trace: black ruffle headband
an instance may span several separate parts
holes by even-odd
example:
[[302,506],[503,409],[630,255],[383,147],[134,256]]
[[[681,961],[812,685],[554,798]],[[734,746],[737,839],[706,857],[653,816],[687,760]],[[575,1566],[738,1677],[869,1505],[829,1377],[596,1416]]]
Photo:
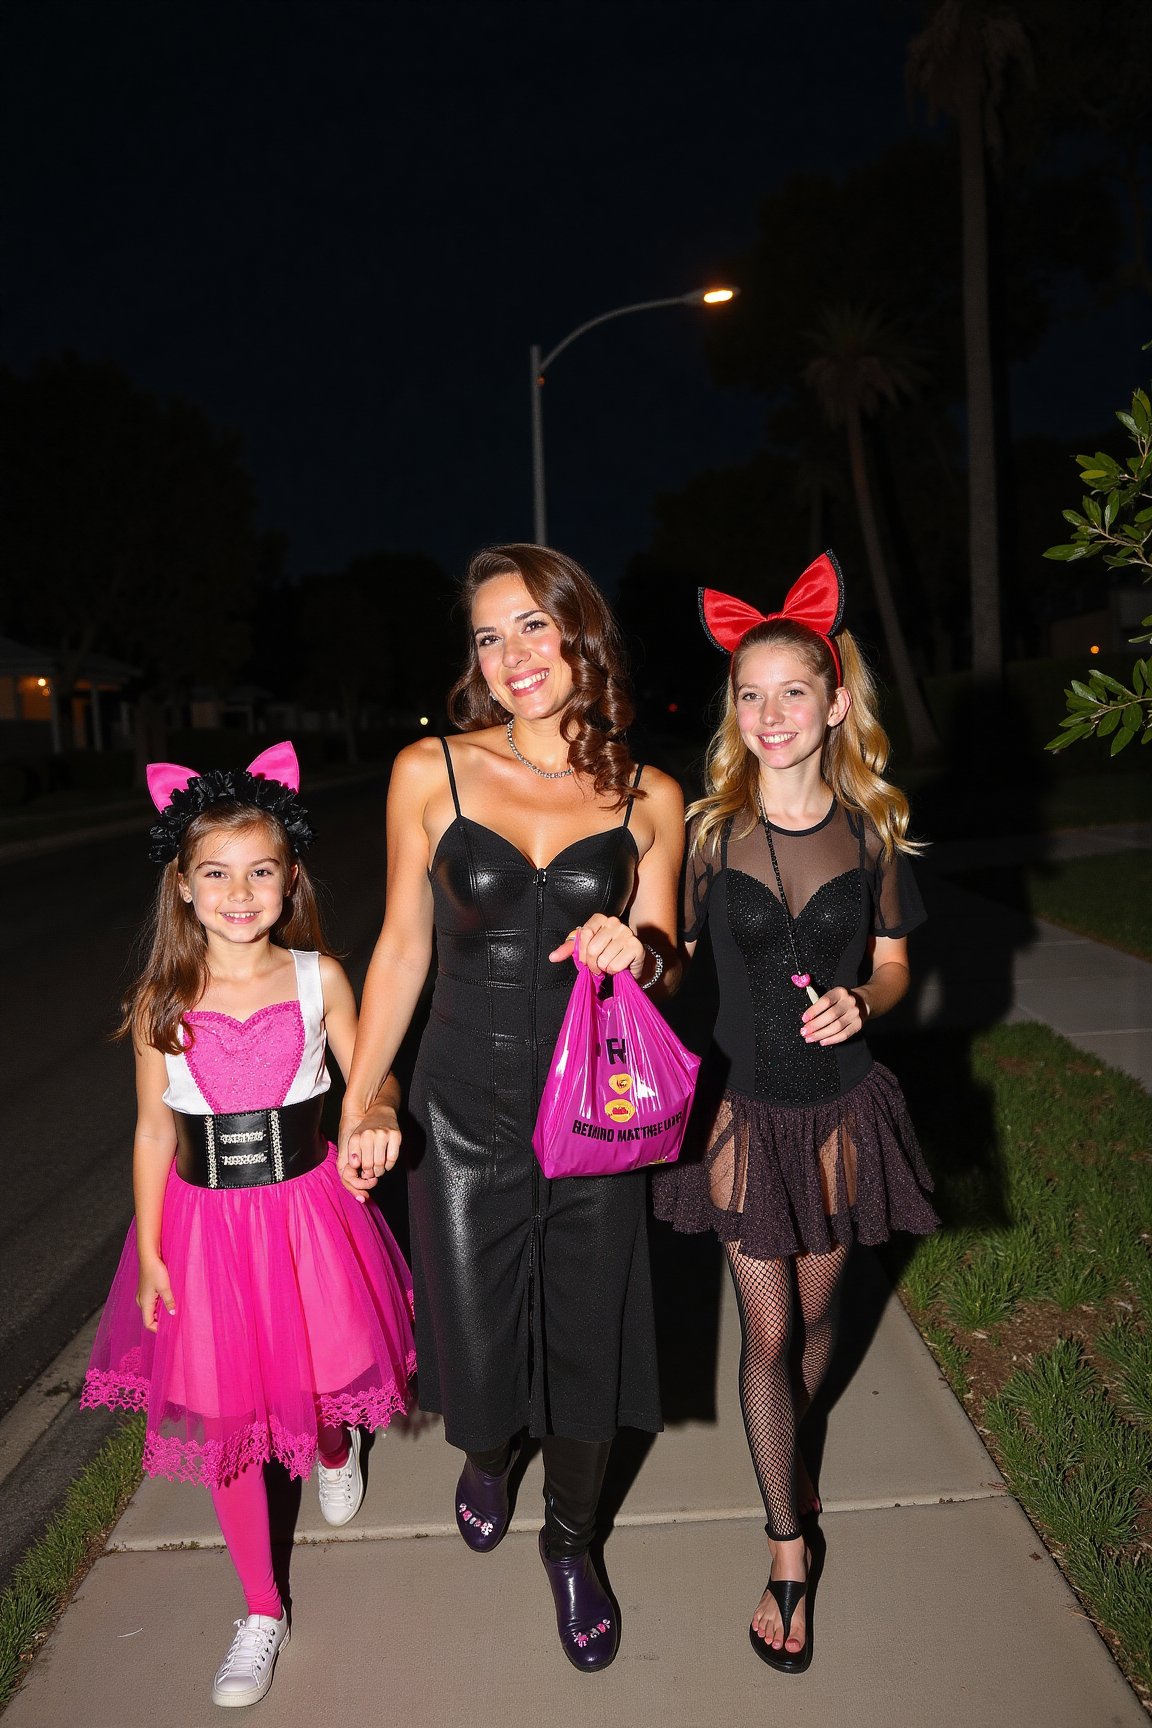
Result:
[[298,794],[280,782],[252,775],[247,769],[212,769],[192,778],[185,787],[173,791],[169,802],[149,832],[149,858],[153,863],[164,864],[177,856],[187,827],[193,818],[221,803],[251,806],[275,817],[285,829],[294,853],[298,855],[311,844],[315,836]]

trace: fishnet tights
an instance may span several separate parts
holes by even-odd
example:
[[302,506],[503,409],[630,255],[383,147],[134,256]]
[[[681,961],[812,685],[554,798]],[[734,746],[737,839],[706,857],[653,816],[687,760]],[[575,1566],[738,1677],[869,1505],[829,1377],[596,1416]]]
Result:
[[[793,1259],[758,1260],[743,1254],[735,1243],[725,1244],[741,1317],[740,1399],[748,1442],[766,1512],[768,1533],[774,1540],[793,1540],[801,1534],[796,1484],[796,1429],[824,1378],[836,1338],[841,1277],[848,1250],[842,1245],[825,1254],[800,1256]],[[794,1384],[791,1354],[794,1309],[798,1298],[803,1328],[798,1384]]]

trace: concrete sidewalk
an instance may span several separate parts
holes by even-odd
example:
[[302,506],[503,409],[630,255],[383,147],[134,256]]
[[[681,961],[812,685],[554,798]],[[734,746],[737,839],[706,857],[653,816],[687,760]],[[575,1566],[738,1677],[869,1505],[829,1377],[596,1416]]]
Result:
[[930,918],[912,939],[914,981],[912,995],[877,1027],[877,1042],[887,1033],[918,1026],[972,1029],[1033,1019],[1048,1025],[1080,1048],[1127,1073],[1152,1092],[1152,963],[972,893],[949,878],[949,872],[1101,855],[1119,850],[1152,849],[1152,823],[1103,829],[1068,831],[1041,838],[953,843],[933,847],[918,873]]
[[[814,1665],[801,1685],[769,1673],[748,1649],[746,1625],[766,1575],[762,1517],[735,1395],[740,1330],[730,1297],[721,1304],[717,1365],[717,1420],[682,1423],[657,1440],[625,1500],[605,1553],[622,1614],[622,1647],[615,1665],[598,1677],[576,1675],[556,1648],[550,1597],[535,1549],[541,1470],[534,1459],[520,1488],[513,1531],[493,1556],[468,1555],[450,1523],[457,1461],[435,1424],[381,1437],[370,1452],[368,1496],[359,1519],[335,1542],[319,1517],[313,1484],[304,1485],[290,1575],[295,1629],[263,1713],[284,1728],[310,1728],[327,1719],[389,1720],[432,1728],[462,1723],[569,1728],[628,1723],[643,1728],[696,1728],[786,1716],[798,1728],[823,1728],[842,1720],[920,1728],[1091,1728],[1147,1719],[1013,1499],[914,1329],[865,1253],[853,1275],[843,1355],[856,1370],[830,1417],[822,1467],[828,1560],[814,1603]],[[220,1720],[210,1700],[211,1677],[242,1604],[203,1492],[151,1481],[142,1487],[6,1715],[13,1728],[52,1728],[70,1721],[111,1728],[191,1727]]]
[[[528,1464],[510,1537],[484,1559],[465,1552],[450,1520],[458,1461],[432,1419],[381,1435],[368,1456],[369,1490],[359,1519],[336,1539],[320,1519],[312,1483],[283,1507],[297,1540],[289,1555],[294,1629],[260,1720],[303,1728],[331,1718],[391,1721],[423,1728],[457,1725],[568,1728],[696,1728],[786,1719],[796,1728],[825,1728],[850,1720],[866,1728],[1147,1728],[1147,1717],[1024,1516],[870,1255],[854,1256],[819,1478],[828,1558],[813,1601],[814,1666],[799,1682],[769,1673],[747,1647],[747,1622],[767,1574],[762,1515],[735,1395],[740,1332],[726,1278],[699,1284],[702,1313],[718,1290],[713,1376],[690,1419],[672,1425],[645,1455],[624,1444],[634,1461],[606,1547],[606,1567],[621,1610],[622,1647],[615,1665],[598,1677],[576,1675],[557,1650],[550,1598],[535,1548],[540,1486],[539,1458]],[[142,1486],[6,1714],[13,1728],[154,1728],[217,1723],[210,1682],[242,1603],[204,1493],[152,1480]],[[978,1026],[1004,1019],[1045,1019],[1085,1048],[1152,1083],[1152,966],[994,907],[928,872],[924,883],[932,919],[917,944],[920,985],[910,1012],[923,1024]]]

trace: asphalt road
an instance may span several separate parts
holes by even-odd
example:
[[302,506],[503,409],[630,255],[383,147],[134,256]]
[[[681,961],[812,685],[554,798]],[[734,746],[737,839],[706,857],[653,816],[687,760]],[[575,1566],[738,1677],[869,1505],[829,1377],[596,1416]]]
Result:
[[[117,837],[44,857],[0,865],[0,1049],[0,1112],[4,1202],[0,1212],[0,1418],[104,1301],[131,1215],[131,1152],[134,1106],[131,1052],[109,1038],[157,873],[146,859],[146,814],[143,810],[139,837]],[[384,776],[351,787],[323,789],[307,798],[319,837],[308,860],[323,889],[331,938],[358,991],[382,915],[384,892]],[[1,1577],[109,1429],[103,1419],[72,1410],[67,1411],[5,1486],[0,1532]],[[385,1212],[403,1241],[404,1197],[399,1185],[385,1197]]]

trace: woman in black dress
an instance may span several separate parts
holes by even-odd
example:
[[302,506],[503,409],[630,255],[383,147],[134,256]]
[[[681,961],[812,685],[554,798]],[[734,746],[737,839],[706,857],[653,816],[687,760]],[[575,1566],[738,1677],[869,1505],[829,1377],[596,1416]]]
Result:
[[602,597],[578,565],[545,547],[513,545],[481,552],[471,561],[463,595],[470,615],[470,657],[448,703],[461,737],[421,740],[398,755],[388,795],[388,909],[369,971],[344,1114],[343,1155],[349,1186],[363,1190],[396,1160],[397,1138],[371,1108],[415,1009],[436,937],[438,975],[409,1100],[419,1130],[409,1180],[421,1407],[443,1413],[447,1440],[467,1453],[454,1501],[459,1532],[473,1551],[490,1551],[508,1527],[508,1473],[522,1431],[542,1440],[546,1514],[540,1544],[554,1594],[562,1648],[577,1668],[600,1669],[616,1654],[617,1616],[587,1556],[611,1441],[618,1425],[660,1429],[643,1174],[546,1182],[531,1149],[532,1128],[572,981],[574,948],[596,974],[629,970],[645,986],[674,966],[677,879],[683,838],[680,790],[668,776],[632,763],[623,734],[631,716],[615,626]]
[[[938,1223],[925,1194],[932,1187],[896,1078],[873,1060],[861,1033],[865,1021],[894,1007],[909,988],[907,935],[924,917],[908,864],[908,801],[881,777],[889,747],[876,718],[872,682],[851,637],[839,628],[842,594],[838,565],[827,553],[806,570],[778,613],[766,617],[728,596],[702,591],[702,615],[713,642],[731,652],[725,712],[708,757],[708,795],[690,808],[684,918],[688,953],[709,923],[720,991],[715,1041],[724,1088],[704,1160],[656,1173],[655,1212],[683,1231],[714,1229],[725,1246],[742,1319],[740,1395],[748,1440],[766,1511],[771,1573],[749,1628],[753,1647],[766,1663],[785,1672],[802,1672],[811,1658],[804,1599],[808,1564],[801,1519],[818,1506],[796,1443],[796,1429],[824,1377],[834,1344],[840,1283],[851,1242],[880,1243],[895,1229],[927,1234]],[[790,1372],[792,1331],[801,1334],[797,1381]]]

